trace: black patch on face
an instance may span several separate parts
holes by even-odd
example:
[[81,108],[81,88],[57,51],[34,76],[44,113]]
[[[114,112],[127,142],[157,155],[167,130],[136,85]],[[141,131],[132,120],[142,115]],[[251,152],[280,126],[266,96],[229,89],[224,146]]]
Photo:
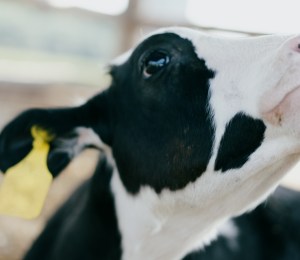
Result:
[[232,169],[240,168],[246,163],[250,156],[261,144],[264,138],[264,135],[266,127],[262,121],[263,120],[255,119],[242,113],[238,113],[228,124],[225,131],[221,141],[218,153],[215,164],[215,170],[220,170],[223,172]]
[[[214,136],[214,129],[209,110],[209,80],[214,77],[214,72],[207,67],[204,61],[197,56],[193,45],[190,41],[172,33],[165,33],[150,37],[137,47],[127,62],[120,66],[113,67],[111,72],[113,79],[112,87],[109,89],[112,107],[111,115],[112,143],[113,152],[122,181],[129,192],[137,193],[142,186],[149,185],[158,192],[165,188],[172,190],[181,189],[189,183],[194,181],[205,171],[211,155]],[[146,68],[146,75],[144,61],[147,61],[147,66],[158,64],[159,68]],[[153,56],[154,62],[150,62]],[[159,53],[153,55],[154,51]]]

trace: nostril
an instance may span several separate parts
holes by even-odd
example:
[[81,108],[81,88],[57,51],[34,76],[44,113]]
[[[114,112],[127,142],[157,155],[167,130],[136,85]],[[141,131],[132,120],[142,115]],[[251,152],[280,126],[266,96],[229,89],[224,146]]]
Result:
[[293,50],[297,52],[300,52],[300,42],[296,44],[296,47],[293,47]]
[[294,38],[289,40],[289,47],[294,51],[300,53],[300,37],[298,36]]

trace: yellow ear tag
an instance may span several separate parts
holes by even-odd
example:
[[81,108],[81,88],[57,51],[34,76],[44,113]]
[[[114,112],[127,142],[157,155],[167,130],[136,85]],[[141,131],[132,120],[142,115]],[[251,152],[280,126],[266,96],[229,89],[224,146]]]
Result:
[[37,217],[41,211],[53,178],[47,167],[47,158],[50,146],[49,143],[53,137],[49,135],[46,131],[34,126],[31,128],[31,133],[34,139],[33,144],[33,148],[25,158],[21,161],[7,170],[6,174],[4,176],[2,183],[0,183],[0,214],[2,214],[30,219]]

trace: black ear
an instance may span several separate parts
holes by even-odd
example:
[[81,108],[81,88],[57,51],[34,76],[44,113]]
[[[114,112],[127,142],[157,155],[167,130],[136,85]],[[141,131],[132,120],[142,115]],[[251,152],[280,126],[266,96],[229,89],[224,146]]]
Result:
[[0,135],[0,170],[3,172],[23,159],[29,153],[32,148],[33,139],[31,135],[31,130],[32,126],[36,125],[46,130],[55,136],[54,140],[50,144],[50,151],[48,157],[48,166],[51,173],[55,176],[83,149],[87,146],[94,145],[89,143],[91,141],[82,142],[78,146],[78,141],[81,135],[78,131],[78,127],[89,128],[93,130],[100,138],[109,142],[110,138],[108,118],[108,104],[106,91],[88,101],[88,102],[81,107],[53,109],[31,109],[22,113],[5,126]]

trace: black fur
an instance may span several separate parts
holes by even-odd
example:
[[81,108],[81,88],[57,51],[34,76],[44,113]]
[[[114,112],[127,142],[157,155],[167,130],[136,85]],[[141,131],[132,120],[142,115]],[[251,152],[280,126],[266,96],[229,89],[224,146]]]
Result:
[[99,161],[97,168],[92,178],[84,183],[71,197],[49,222],[42,234],[35,243],[24,259],[27,260],[64,260],[68,259],[77,260],[93,260],[98,259],[115,260],[119,260],[121,256],[121,237],[118,229],[116,216],[113,197],[110,188],[110,182],[112,175],[112,168],[109,164],[104,156]]
[[231,119],[227,126],[224,134],[221,141],[218,153],[215,164],[215,170],[220,170],[223,172],[232,169],[240,168],[248,161],[249,157],[261,144],[264,138],[264,133],[266,128],[262,120],[255,119],[242,113],[238,113],[235,117]]
[[[193,46],[189,40],[183,39],[174,34],[168,33],[150,37],[136,48],[130,59],[123,65],[112,69],[113,82],[111,88],[111,92],[116,106],[113,111],[114,131],[112,146],[115,159],[123,182],[130,193],[137,193],[142,185],[149,185],[159,192],[164,188],[174,190],[182,188],[195,180],[205,171],[211,155],[214,136],[213,124],[209,115],[208,97],[209,93],[209,80],[214,77],[214,72],[206,67],[205,62],[197,57]],[[170,55],[170,63],[163,71],[146,80],[141,74],[141,64],[146,55],[156,50],[164,51]]]

